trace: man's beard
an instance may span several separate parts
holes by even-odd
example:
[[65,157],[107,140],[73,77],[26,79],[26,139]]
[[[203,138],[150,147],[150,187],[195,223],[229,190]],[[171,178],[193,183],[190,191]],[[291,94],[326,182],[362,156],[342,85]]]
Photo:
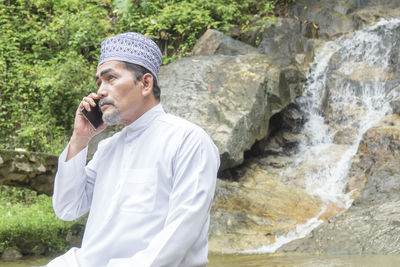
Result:
[[99,103],[99,105],[102,105],[104,103],[110,105],[107,109],[107,113],[103,113],[102,118],[105,123],[110,126],[116,125],[119,124],[120,120],[120,113],[117,107],[115,106],[114,101],[105,99],[101,99]]

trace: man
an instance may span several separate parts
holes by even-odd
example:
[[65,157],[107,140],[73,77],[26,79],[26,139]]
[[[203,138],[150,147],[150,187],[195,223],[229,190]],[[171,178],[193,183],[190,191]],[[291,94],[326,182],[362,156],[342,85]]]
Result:
[[[199,127],[180,118],[165,113],[159,101],[159,93],[157,77],[161,63],[161,52],[152,40],[138,33],[124,33],[105,40],[101,45],[101,54],[95,78],[99,90],[83,98],[76,112],[73,133],[69,143],[59,158],[58,171],[55,180],[53,202],[55,212],[60,219],[73,220],[90,211],[81,248],[72,248],[65,254],[51,261],[47,266],[52,267],[113,267],[180,266],[189,267],[206,265],[208,252],[207,237],[210,210],[215,188],[216,176],[219,165],[219,153],[209,136]],[[127,127],[111,137],[100,142],[92,160],[86,165],[87,146],[90,139],[110,125],[122,123]],[[98,99],[105,123],[95,130],[82,115],[81,109],[90,110],[97,105],[94,100]]]

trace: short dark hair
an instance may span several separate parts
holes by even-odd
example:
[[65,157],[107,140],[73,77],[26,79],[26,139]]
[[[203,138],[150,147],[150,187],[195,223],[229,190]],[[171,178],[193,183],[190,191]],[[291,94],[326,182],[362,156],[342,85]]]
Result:
[[153,77],[153,93],[156,99],[156,100],[160,101],[160,93],[161,95],[160,89],[158,85],[157,81],[154,76],[148,69],[144,67],[133,63],[122,61],[123,66],[132,73],[136,81],[140,81],[145,74],[150,73]]

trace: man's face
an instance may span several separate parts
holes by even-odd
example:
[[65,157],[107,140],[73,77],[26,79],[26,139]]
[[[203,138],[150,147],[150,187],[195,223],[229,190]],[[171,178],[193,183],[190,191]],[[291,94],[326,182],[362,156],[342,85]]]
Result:
[[98,66],[95,78],[98,89],[97,93],[101,98],[100,102],[99,102],[101,110],[103,113],[103,118],[106,123],[110,125],[121,123],[128,125],[134,121],[144,113],[144,97],[142,93],[142,89],[143,85],[141,81],[136,82],[131,72],[124,68],[123,64],[118,61],[109,61]]

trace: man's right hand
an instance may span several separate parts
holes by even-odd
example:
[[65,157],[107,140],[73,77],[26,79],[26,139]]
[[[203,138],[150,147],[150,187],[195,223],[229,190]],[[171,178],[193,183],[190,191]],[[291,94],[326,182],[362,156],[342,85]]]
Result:
[[83,98],[76,111],[74,122],[74,130],[70,142],[67,156],[66,161],[67,161],[73,157],[86,147],[91,139],[93,137],[103,131],[107,126],[105,123],[101,125],[95,130],[82,114],[81,110],[84,108],[88,111],[90,111],[92,107],[96,107],[95,99],[100,99],[100,96],[95,93],[92,93],[87,96]]

